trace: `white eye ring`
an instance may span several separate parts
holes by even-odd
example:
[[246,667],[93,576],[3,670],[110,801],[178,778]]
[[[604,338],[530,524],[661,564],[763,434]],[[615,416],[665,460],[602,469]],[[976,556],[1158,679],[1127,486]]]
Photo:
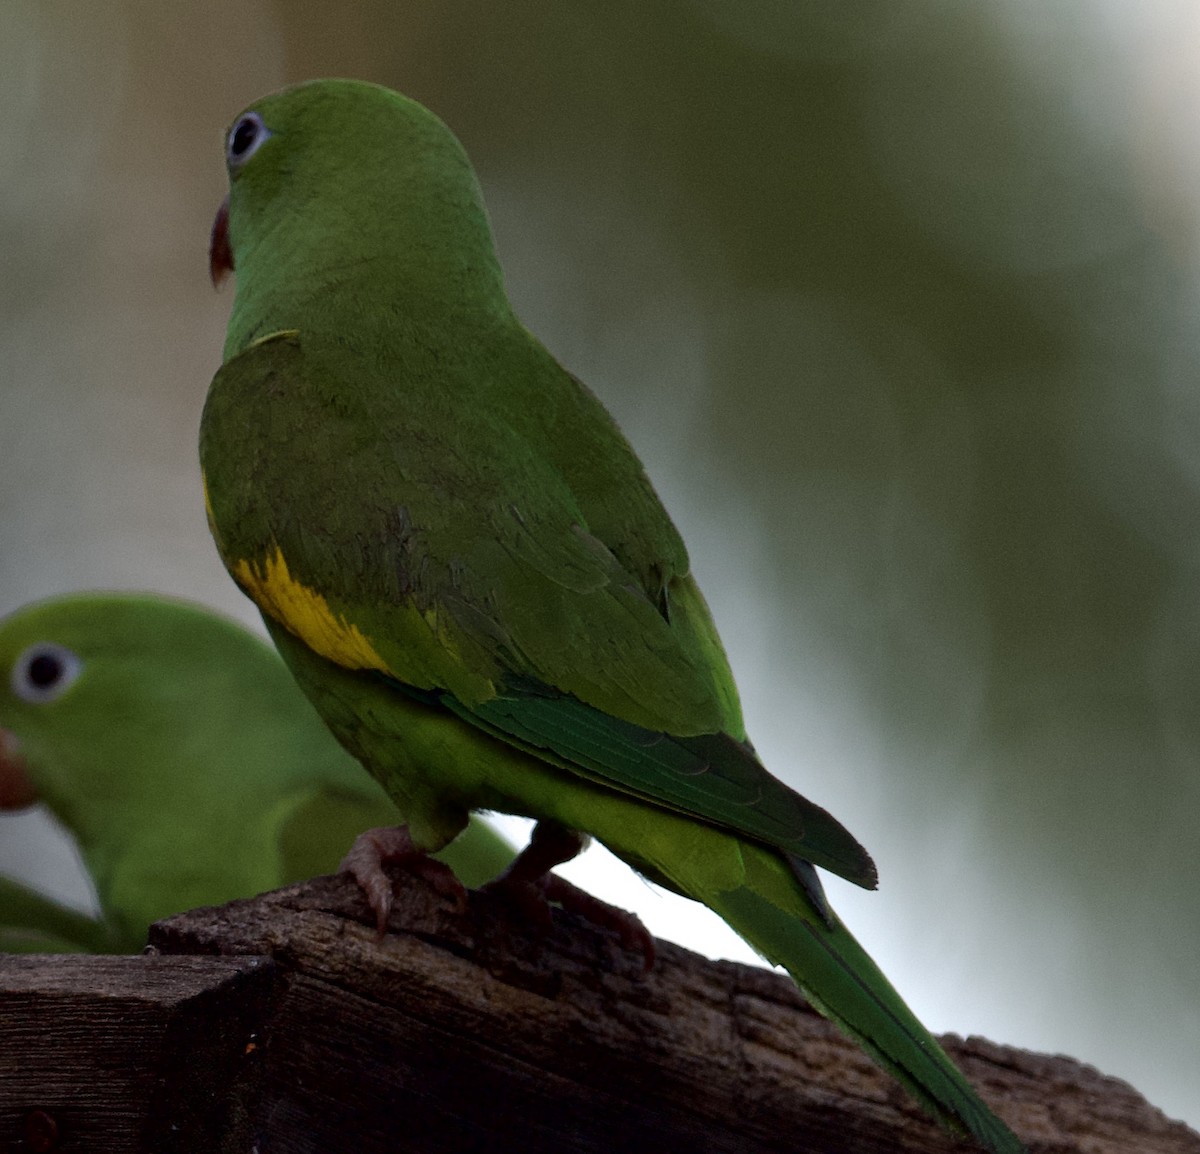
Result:
[[29,646],[18,657],[11,670],[10,685],[15,696],[31,704],[44,704],[55,700],[76,680],[83,668],[83,661],[69,649],[51,642],[42,642]]
[[239,167],[251,157],[271,135],[259,114],[255,112],[248,112],[240,116],[230,129],[226,140],[226,153],[227,163],[232,167]]

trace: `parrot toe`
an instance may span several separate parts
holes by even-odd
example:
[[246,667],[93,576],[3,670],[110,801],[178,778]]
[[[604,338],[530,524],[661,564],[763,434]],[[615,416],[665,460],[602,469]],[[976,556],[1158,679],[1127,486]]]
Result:
[[554,903],[596,925],[617,932],[624,949],[642,953],[645,973],[653,967],[655,956],[654,939],[635,915],[607,904],[550,872],[556,866],[572,859],[587,845],[588,837],[551,821],[538,821],[527,846],[498,878],[482,887],[482,891],[501,896],[516,908],[526,921],[547,929],[553,924],[549,904]]
[[610,905],[551,872],[531,881],[505,874],[481,887],[481,892],[498,897],[514,910],[520,921],[546,932],[553,926],[551,904],[557,905],[602,929],[615,932],[625,951],[642,954],[643,972],[648,973],[653,967],[655,959],[655,940],[638,917],[634,914]]
[[465,911],[467,900],[466,890],[450,867],[430,857],[415,845],[406,826],[372,828],[359,835],[339,866],[339,871],[352,874],[376,917],[376,927],[380,938],[385,934],[393,902],[392,880],[383,869],[384,863],[399,863],[407,870],[426,881],[459,912]]
[[636,914],[608,904],[552,873],[546,877],[543,892],[545,899],[577,914],[592,924],[616,932],[625,951],[642,954],[643,959],[643,972],[648,974],[655,964],[656,951],[654,938]]

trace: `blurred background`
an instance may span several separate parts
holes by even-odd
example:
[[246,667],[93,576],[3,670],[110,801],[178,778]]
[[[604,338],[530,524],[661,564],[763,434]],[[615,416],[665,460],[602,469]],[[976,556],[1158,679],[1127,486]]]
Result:
[[[233,293],[214,294],[205,267],[209,222],[224,192],[222,130],[246,102],[287,81],[339,73],[386,82],[429,104],[459,133],[480,170],[512,296],[524,320],[616,412],[686,537],[740,681],[751,735],[772,771],[836,813],[877,858],[880,893],[834,884],[832,901],[929,1026],[1076,1056],[1128,1079],[1168,1113],[1200,1125],[1200,289],[1200,10],[1182,0],[1011,0],[817,4],[801,0],[509,0],[504,5],[435,0],[117,2],[0,0],[0,614],[52,593],[94,587],[160,589],[255,619],[219,564],[204,523],[194,444]],[[641,911],[654,930],[716,955],[749,956],[719,925],[592,851],[568,873]],[[0,818],[0,868],[83,904],[89,899],[68,849],[39,815]]]

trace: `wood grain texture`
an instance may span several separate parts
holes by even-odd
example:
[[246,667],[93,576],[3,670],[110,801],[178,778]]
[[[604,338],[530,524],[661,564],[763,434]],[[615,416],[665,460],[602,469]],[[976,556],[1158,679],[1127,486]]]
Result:
[[258,1044],[271,1012],[275,968],[263,958],[111,957],[72,955],[0,955],[0,1150],[163,1154],[196,1151],[249,1151],[253,1142],[262,1064]]
[[[650,974],[608,934],[556,909],[552,927],[531,933],[494,897],[473,893],[466,911],[453,911],[422,882],[400,873],[390,931],[381,941],[357,888],[345,878],[323,878],[217,909],[193,911],[152,927],[151,940],[166,953],[271,955],[284,973],[286,986],[268,1043],[262,1129],[271,1152],[602,1151],[869,1154],[969,1150],[937,1129],[896,1083],[807,1005],[789,980],[768,970],[707,960],[664,941]],[[1037,1154],[1200,1154],[1200,1135],[1164,1117],[1127,1085],[1070,1059],[1023,1052],[978,1039],[946,1036],[943,1044],[982,1094]]]

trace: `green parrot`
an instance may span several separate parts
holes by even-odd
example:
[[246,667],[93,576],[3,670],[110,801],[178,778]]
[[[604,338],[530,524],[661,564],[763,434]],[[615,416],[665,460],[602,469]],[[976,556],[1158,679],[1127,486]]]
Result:
[[[140,951],[150,922],[185,909],[224,902],[333,870],[362,831],[398,818],[384,793],[336,743],[271,647],[240,626],[198,606],[149,594],[77,594],[29,605],[0,622],[0,809],[18,809],[41,799],[75,836],[99,897],[101,920],[76,914],[10,880],[0,879],[0,948],[14,951],[72,949],[111,952]],[[480,884],[500,872],[514,857],[510,845],[477,820],[442,855],[467,884]]]
[[502,880],[516,893],[548,892],[548,872],[594,836],[642,875],[712,908],[769,961],[784,965],[807,996],[903,1083],[946,1126],[1004,1154],[1023,1146],[977,1095],[828,906],[815,865],[871,888],[877,879],[869,856],[836,820],[764,770],[747,738],[730,669],[681,540],[629,445],[597,399],[518,322],[508,302],[477,180],[460,143],[430,111],[393,91],[363,82],[322,79],[265,97],[236,118],[225,137],[230,192],[214,223],[209,260],[214,281],[236,269],[236,292],[222,363],[208,394],[199,441],[210,527],[229,573],[258,606],[284,659],[333,732],[388,790],[406,825],[360,841],[354,869],[383,922],[391,895],[377,863],[439,850],[482,808],[536,818],[533,838]]

